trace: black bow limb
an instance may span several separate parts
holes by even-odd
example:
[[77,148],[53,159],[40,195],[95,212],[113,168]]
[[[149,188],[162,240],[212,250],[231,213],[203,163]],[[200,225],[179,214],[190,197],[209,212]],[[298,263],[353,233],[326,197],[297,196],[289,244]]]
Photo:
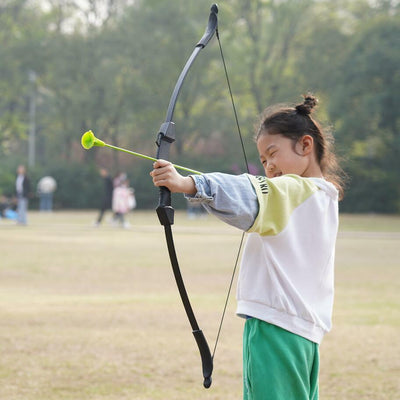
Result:
[[[199,350],[202,362],[202,368],[204,380],[203,384],[205,388],[209,388],[212,382],[213,360],[207,341],[202,331],[199,327],[190,302],[181,273],[174,244],[171,226],[174,222],[174,210],[171,204],[171,193],[167,187],[161,187],[159,195],[159,203],[156,210],[160,222],[164,227],[165,235],[170,259],[177,286]],[[191,55],[187,61],[178,79],[171,97],[167,111],[165,121],[161,126],[157,138],[156,143],[158,147],[157,155],[157,159],[169,160],[169,152],[171,144],[175,141],[175,126],[172,120],[177,99],[185,78],[191,66],[201,50],[205,47],[217,30],[218,24],[217,13],[218,15],[218,8],[216,4],[212,4],[207,27],[205,33],[195,47]]]

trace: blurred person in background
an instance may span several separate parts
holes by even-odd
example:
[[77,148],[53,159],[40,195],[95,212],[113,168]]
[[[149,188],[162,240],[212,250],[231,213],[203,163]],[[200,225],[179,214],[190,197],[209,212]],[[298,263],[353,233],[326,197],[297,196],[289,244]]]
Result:
[[99,226],[101,223],[104,216],[104,213],[112,208],[112,203],[114,184],[109,172],[106,168],[100,168],[99,172],[101,177],[103,178],[104,186],[104,190],[98,217],[95,223],[95,226]]
[[133,209],[136,208],[136,201],[134,192],[134,188],[129,187],[129,182],[125,173],[121,173],[114,180],[114,188],[112,202],[112,208],[115,214],[114,221],[118,224],[125,228],[129,228],[130,226],[129,222],[125,218],[126,214]]
[[16,220],[17,216],[17,214],[15,210],[15,203],[6,196],[2,194],[1,196],[0,194],[0,219],[4,218],[5,219],[9,219]]
[[53,208],[53,194],[57,188],[57,184],[54,178],[50,176],[45,176],[40,179],[37,185],[37,193],[40,199],[40,211],[50,212]]
[[17,175],[15,185],[15,189],[17,200],[17,225],[27,225],[27,220],[28,202],[29,196],[30,198],[31,186],[30,181],[26,173],[26,169],[24,165],[19,165],[17,169]]

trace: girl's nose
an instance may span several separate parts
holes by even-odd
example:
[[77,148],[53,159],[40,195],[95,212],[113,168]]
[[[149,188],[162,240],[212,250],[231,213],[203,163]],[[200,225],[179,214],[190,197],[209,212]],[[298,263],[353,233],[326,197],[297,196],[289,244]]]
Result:
[[266,176],[269,178],[273,176],[274,165],[271,163],[267,163],[265,171],[266,172]]

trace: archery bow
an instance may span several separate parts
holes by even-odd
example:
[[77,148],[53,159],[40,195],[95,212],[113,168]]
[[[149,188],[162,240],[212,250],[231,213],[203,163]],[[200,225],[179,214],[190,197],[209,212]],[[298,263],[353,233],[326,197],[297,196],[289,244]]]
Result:
[[[171,226],[174,222],[174,210],[171,204],[171,192],[165,187],[160,187],[159,202],[156,210],[160,222],[164,227],[165,235],[172,268],[179,292],[197,344],[201,356],[203,376],[204,378],[203,384],[205,388],[209,388],[212,382],[213,360],[207,341],[202,331],[199,327],[190,302],[180,270],[174,244]],[[201,50],[205,47],[216,31],[218,22],[217,18],[218,8],[215,3],[211,7],[208,23],[205,33],[195,47],[191,55],[187,61],[177,81],[168,106],[165,120],[162,124],[158,133],[156,143],[158,147],[157,154],[157,159],[162,159],[169,160],[169,155],[170,146],[175,140],[175,128],[172,120],[177,99],[185,78],[191,66]]]
[[[192,329],[192,331],[200,352],[202,363],[202,368],[204,380],[203,384],[205,388],[210,388],[212,381],[213,361],[223,322],[235,274],[237,267],[244,238],[244,232],[242,235],[223,310],[215,343],[212,355],[205,337],[197,322],[184,284],[179,265],[174,244],[171,225],[174,223],[174,210],[171,204],[171,192],[165,187],[160,187],[159,204],[156,210],[160,222],[164,227],[168,250],[174,275],[183,304]],[[164,122],[161,126],[157,138],[156,143],[158,147],[157,155],[157,159],[161,159],[168,160],[170,146],[175,140],[175,126],[172,120],[175,107],[179,93],[185,78],[191,66],[199,53],[207,44],[215,33],[218,40],[219,47],[235,119],[247,170],[249,173],[248,163],[230,83],[218,31],[218,21],[217,17],[218,9],[217,4],[212,4],[207,27],[205,33],[195,47],[191,55],[187,61],[179,77],[171,97]]]

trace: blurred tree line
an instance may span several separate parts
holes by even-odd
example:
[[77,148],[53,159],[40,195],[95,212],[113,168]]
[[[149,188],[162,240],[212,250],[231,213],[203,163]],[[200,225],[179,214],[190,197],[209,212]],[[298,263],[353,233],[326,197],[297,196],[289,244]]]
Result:
[[[136,191],[139,208],[153,208],[157,202],[157,192],[148,176],[152,163],[101,147],[86,152],[80,145],[81,134],[91,128],[100,139],[112,144],[154,156],[156,135],[164,118],[170,95],[183,65],[206,28],[211,0],[1,0],[0,9],[0,193],[13,193],[16,166],[21,163],[28,165],[30,176],[34,183],[43,175],[53,175],[59,183],[55,201],[58,207],[97,207],[102,187],[97,167],[107,167],[114,173],[126,171]],[[312,92],[321,100],[316,116],[333,133],[342,164],[350,179],[341,211],[400,213],[400,139],[399,128],[400,58],[399,43],[400,31],[399,2],[394,0],[223,0],[219,2],[219,31],[249,161],[261,172],[252,138],[258,116],[266,106],[276,102],[299,103],[303,93]],[[198,57],[184,84],[175,113],[177,140],[172,148],[171,161],[202,171],[241,172],[245,169],[217,42],[215,37]],[[35,133],[35,153],[29,156],[29,139]],[[185,204],[179,195],[178,205]]]

